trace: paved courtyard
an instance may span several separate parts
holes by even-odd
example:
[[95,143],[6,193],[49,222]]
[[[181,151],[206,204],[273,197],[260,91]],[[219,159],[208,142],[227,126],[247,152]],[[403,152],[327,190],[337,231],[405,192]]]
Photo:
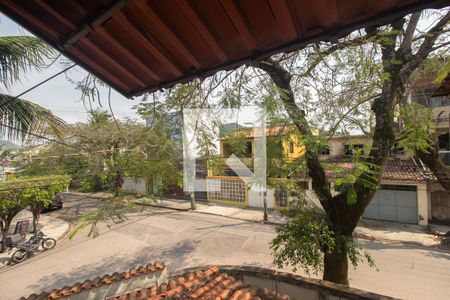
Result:
[[[149,262],[162,261],[172,270],[209,264],[249,265],[273,268],[272,261],[268,244],[276,234],[273,226],[215,216],[154,208],[143,211],[138,211],[128,215],[128,219],[124,222],[108,228],[102,225],[100,229],[101,235],[95,239],[86,238],[87,231],[81,232],[72,240],[64,239],[55,249],[37,256],[21,264],[0,270],[0,281],[1,299],[14,299],[34,293],[67,285],[100,275],[121,271]],[[379,272],[363,263],[357,270],[350,270],[350,282],[353,287],[407,299],[450,299],[450,254],[442,250],[393,244],[365,242],[366,246],[377,262]],[[66,208],[71,211],[69,203]]]

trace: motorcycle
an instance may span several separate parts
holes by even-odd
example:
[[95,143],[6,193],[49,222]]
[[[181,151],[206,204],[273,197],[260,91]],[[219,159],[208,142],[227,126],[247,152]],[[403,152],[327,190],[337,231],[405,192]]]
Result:
[[56,240],[52,238],[45,237],[45,236],[41,231],[37,231],[33,236],[32,235],[28,241],[15,244],[10,246],[9,253],[11,252],[13,248],[19,249],[15,251],[11,257],[11,259],[15,264],[22,262],[27,258],[33,255],[38,250],[40,245],[44,250],[50,250],[56,246]]

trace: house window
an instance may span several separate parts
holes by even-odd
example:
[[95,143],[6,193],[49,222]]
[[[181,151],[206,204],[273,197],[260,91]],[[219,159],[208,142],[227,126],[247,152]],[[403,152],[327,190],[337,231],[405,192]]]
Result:
[[289,142],[289,153],[292,154],[294,153],[294,144],[291,140],[291,142]]
[[344,146],[344,156],[351,156],[364,154],[364,145],[362,144],[347,144],[345,145]]
[[399,146],[398,143],[395,143],[391,150],[391,154],[392,156],[403,155],[405,154],[405,150],[404,147]]
[[437,97],[432,97],[431,100],[431,108],[446,106],[450,105],[448,104],[449,100],[447,96],[439,96]]
[[326,146],[320,147],[318,151],[318,155],[325,156],[329,156],[330,154],[330,148],[327,144]]

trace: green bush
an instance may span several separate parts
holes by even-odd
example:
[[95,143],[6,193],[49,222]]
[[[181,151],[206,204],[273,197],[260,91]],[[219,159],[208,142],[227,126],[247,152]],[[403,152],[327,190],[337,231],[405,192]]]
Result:
[[54,196],[58,193],[66,190],[71,180],[69,176],[59,175],[54,175],[52,176],[26,177],[17,178],[10,180],[0,181],[0,230],[2,234],[2,250],[4,250],[4,242],[5,236],[9,229],[12,219],[23,209],[28,206],[30,206],[33,216],[33,225],[35,230],[42,208],[49,204]]

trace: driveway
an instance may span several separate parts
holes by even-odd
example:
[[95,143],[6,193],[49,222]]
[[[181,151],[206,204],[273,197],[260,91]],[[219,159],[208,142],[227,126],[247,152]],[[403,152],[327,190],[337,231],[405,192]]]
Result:
[[[72,284],[97,276],[124,270],[149,262],[162,261],[172,270],[209,264],[227,264],[272,267],[272,259],[268,245],[275,235],[274,226],[259,224],[215,216],[153,208],[145,211],[129,214],[127,220],[110,228],[100,226],[101,235],[95,239],[86,238],[87,231],[81,232],[72,240],[64,240],[54,249],[21,264],[0,271],[0,281],[1,299],[16,299],[22,296]],[[410,246],[365,242],[366,246],[377,262],[379,272],[363,263],[357,270],[350,270],[350,283],[353,287],[407,299],[450,299],[450,253],[436,249],[411,247]]]

